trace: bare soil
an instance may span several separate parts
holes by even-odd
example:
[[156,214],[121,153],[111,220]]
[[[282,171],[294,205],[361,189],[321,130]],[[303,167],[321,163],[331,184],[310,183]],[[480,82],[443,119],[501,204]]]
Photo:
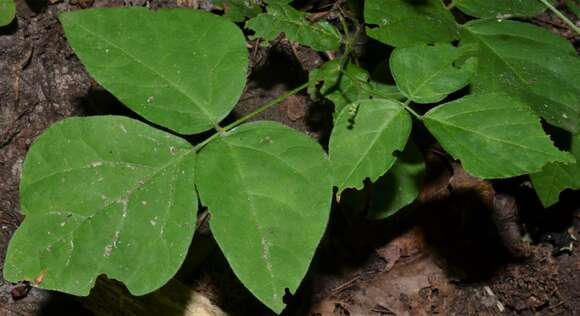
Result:
[[[426,184],[418,202],[388,220],[371,221],[364,218],[364,205],[334,205],[329,226],[310,271],[298,293],[286,296],[289,305],[284,315],[580,315],[580,251],[574,238],[580,231],[580,203],[577,192],[565,192],[561,203],[547,210],[542,208],[525,177],[491,183],[472,178],[434,146],[423,149],[429,169]],[[9,26],[0,28],[0,181],[0,272],[9,239],[23,218],[19,212],[18,185],[22,162],[31,143],[49,125],[70,116],[108,114],[126,115],[138,118],[90,78],[66,42],[56,16],[63,11],[105,6],[194,7],[210,6],[204,1],[126,0],[74,0],[51,3],[17,0],[17,19]],[[252,64],[246,91],[229,120],[249,112],[265,102],[306,81],[308,71],[323,62],[326,57],[302,47],[293,47],[282,39],[267,48],[251,47]],[[204,225],[193,238],[196,247],[205,249],[206,256],[203,260],[190,257],[178,275],[181,280],[209,297],[212,303],[232,315],[272,315],[236,279]],[[0,315],[93,315],[82,299],[10,283],[0,277]],[[331,109],[327,103],[311,101],[306,95],[298,95],[256,118],[279,121],[308,134],[325,144],[332,124]],[[559,33],[577,45],[578,41],[553,15],[545,14],[532,21]],[[373,58],[372,51],[379,45],[370,41],[366,48],[369,60]],[[525,235],[532,243],[522,242]]]

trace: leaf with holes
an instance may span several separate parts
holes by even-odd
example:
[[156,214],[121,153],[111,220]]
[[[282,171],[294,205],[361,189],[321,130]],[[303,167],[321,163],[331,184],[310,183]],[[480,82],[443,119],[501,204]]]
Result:
[[462,164],[466,171],[475,176],[483,178],[501,178],[512,177],[530,173],[539,172],[544,165],[551,162],[573,162],[574,158],[568,153],[560,151],[554,146],[549,138],[542,129],[539,118],[531,112],[529,108],[516,99],[500,94],[485,94],[468,96],[452,102],[444,104],[429,111],[424,117],[424,122],[429,130],[447,151],[455,158],[461,160]]
[[211,212],[210,226],[213,234],[236,275],[253,294],[276,313],[280,313],[284,307],[283,298],[286,288],[294,293],[308,269],[318,244],[324,232],[329,214],[332,190],[328,159],[320,146],[307,136],[278,123],[260,122],[243,125],[210,143],[199,152],[196,182],[201,201]]
[[369,208],[368,217],[376,219],[382,219],[391,216],[404,207],[410,204],[416,199],[419,194],[425,174],[425,163],[420,151],[412,141],[409,141],[402,153],[389,171],[372,185],[371,197],[369,203]]
[[368,35],[373,38],[386,44],[397,47],[405,47],[425,43],[450,42],[458,38],[459,33],[455,20],[449,11],[447,11],[440,0],[411,1],[406,0],[365,0],[364,16],[367,26],[366,30]]
[[306,14],[293,8],[289,4],[271,3],[267,6],[267,12],[247,21],[246,27],[254,31],[256,36],[264,39],[270,41],[276,38],[282,31],[290,41],[296,42],[314,49],[320,51],[334,50],[339,48],[341,41],[340,33],[331,24],[326,21],[314,22],[309,21]]
[[132,294],[139,295],[149,293],[160,287],[174,275],[184,260],[195,229],[197,204],[193,175],[195,157],[190,143],[131,119],[112,116],[83,118],[70,118],[53,125],[31,146],[24,163],[20,189],[21,208],[26,218],[11,240],[4,268],[4,277],[10,281],[33,280],[41,275],[45,275],[40,287],[87,296],[98,275],[103,274],[125,283]]
[[573,136],[571,147],[571,152],[574,156],[576,160],[576,163],[570,163],[566,164],[562,163],[552,163],[545,166],[541,172],[530,175],[534,187],[544,207],[548,207],[558,202],[560,193],[566,189],[571,189],[576,190],[580,189],[580,135]]
[[411,130],[412,121],[410,116],[397,101],[382,99],[374,99],[361,101],[344,108],[337,118],[330,137],[329,152],[334,180],[334,184],[338,189],[337,195],[340,196],[341,192],[348,188],[361,189],[366,178],[373,182],[386,173],[396,160],[395,151],[402,151],[406,144]]
[[15,4],[13,0],[0,0],[0,27],[3,26],[7,25],[11,23],[15,16],[16,10]]
[[476,93],[493,93],[502,92],[518,99],[529,106],[532,110],[552,124],[575,133],[579,130],[578,126],[580,118],[580,61],[573,46],[567,41],[544,29],[526,23],[511,21],[478,20],[467,23],[462,34],[462,44],[476,45],[478,49],[472,55],[478,58],[478,66],[472,82],[472,90]]
[[422,44],[417,46],[404,48],[396,48],[393,52],[390,59],[391,70],[398,87],[403,94],[416,103],[434,103],[442,100],[450,93],[458,90],[467,85],[474,73],[476,66],[476,59],[472,57],[465,60],[463,56],[470,50],[468,46],[457,48],[449,44],[437,44],[430,46]]
[[488,18],[505,19],[516,16],[524,17],[537,15],[543,12],[547,8],[544,4],[538,0],[455,0],[454,3],[460,10],[469,15],[481,18]]
[[183,134],[199,133],[213,127],[231,111],[240,96],[245,84],[248,55],[245,39],[239,28],[229,20],[202,11],[175,9],[151,11],[145,8],[119,8],[115,9],[94,9],[63,13],[59,16],[68,41],[91,75],[104,87],[130,108],[149,120]]

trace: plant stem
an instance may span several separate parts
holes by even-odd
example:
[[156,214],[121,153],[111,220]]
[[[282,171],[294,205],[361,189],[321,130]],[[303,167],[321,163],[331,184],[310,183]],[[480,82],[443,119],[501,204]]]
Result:
[[200,143],[194,146],[193,151],[197,152],[206,145],[213,140],[218,137],[225,134],[226,132],[239,125],[243,123],[273,106],[296,94],[307,87],[309,85],[309,81],[289,91],[285,94],[278,97],[264,104],[252,112],[242,117],[234,122],[230,124],[225,127],[217,129],[217,133],[212,134],[212,135]]
[[278,97],[270,101],[259,107],[255,110],[223,128],[226,132],[239,125],[270,108],[270,107],[274,106],[283,101],[289,97],[296,94],[307,87],[311,82],[307,82],[289,91],[285,94]]
[[401,103],[404,108],[419,120],[422,120],[423,117],[420,115],[410,107],[410,105],[411,99],[407,99],[406,101]]
[[539,0],[547,7],[562,20],[574,31],[579,34],[580,34],[580,28],[577,26],[564,15],[547,0]]

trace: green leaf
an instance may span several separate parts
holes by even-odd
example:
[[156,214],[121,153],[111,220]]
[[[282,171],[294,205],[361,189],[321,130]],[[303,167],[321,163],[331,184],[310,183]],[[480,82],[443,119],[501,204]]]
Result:
[[580,159],[580,135],[573,136],[571,147],[571,152],[574,156],[576,160],[576,163],[563,164],[564,163],[553,163],[546,165],[541,172],[530,175],[532,181],[535,189],[544,207],[548,207],[558,202],[560,193],[566,189],[572,189],[576,190],[580,189]]
[[11,23],[15,16],[16,10],[15,4],[13,0],[0,0],[0,27],[3,26],[7,25]]
[[483,178],[507,178],[540,171],[545,164],[556,161],[565,162],[574,162],[573,157],[567,153],[559,151],[542,129],[539,118],[535,115],[523,104],[517,100],[506,95],[496,94],[469,95],[454,102],[447,103],[431,110],[424,115],[424,123],[429,130],[441,144],[455,159],[460,159],[466,171],[475,176]]
[[454,2],[459,9],[465,13],[472,16],[482,18],[489,18],[504,19],[516,16],[526,17],[541,14],[547,7],[538,0],[455,0]]
[[425,174],[425,164],[422,156],[416,145],[410,141],[391,169],[372,186],[372,193],[369,205],[369,217],[376,219],[383,219],[391,216],[404,207],[410,204],[416,199],[420,192]]
[[491,20],[485,21],[474,21],[466,24],[465,31],[462,35],[464,44],[476,44],[479,48],[473,55],[478,58],[478,68],[472,82],[472,90],[476,93],[502,92],[518,99],[529,106],[539,115],[552,124],[574,133],[578,132],[578,123],[580,118],[580,61],[573,47],[570,43],[546,30],[526,23],[511,21],[498,22]]
[[60,19],[69,42],[91,75],[104,87],[129,107],[150,121],[162,125],[180,133],[189,134],[202,132],[214,126],[230,112],[240,96],[245,84],[248,55],[244,36],[237,26],[227,19],[202,11],[179,9],[151,11],[145,8],[113,8],[75,11],[61,14]]
[[365,17],[367,35],[375,39],[391,46],[399,47],[412,46],[423,43],[450,42],[458,38],[458,29],[453,16],[445,8],[440,0],[426,0],[420,1],[398,0],[366,0],[364,13]]
[[[345,71],[348,75],[341,72],[341,66],[340,61],[335,59],[327,62],[318,68],[311,71],[309,75],[310,82],[314,83],[307,89],[312,98],[316,98],[316,88],[314,84],[318,82],[323,81],[319,91],[322,96],[330,100],[335,106],[335,113],[340,113],[345,106],[361,99],[368,99],[370,96],[368,92],[363,89],[363,85],[368,90],[372,89],[367,83],[369,76],[367,72],[354,64],[350,63],[346,65]],[[353,78],[359,79],[359,82],[352,81]]]
[[284,309],[283,298],[286,288],[294,293],[308,269],[318,244],[324,232],[329,214],[332,190],[328,159],[320,146],[307,136],[278,123],[270,122],[260,122],[242,125],[205,146],[199,154],[196,182],[201,201],[211,212],[210,225],[214,236],[236,275],[249,290],[262,302],[278,314]]
[[280,33],[284,32],[286,36],[290,41],[297,42],[303,45],[308,46],[318,51],[325,51],[338,49],[341,42],[341,37],[339,32],[329,23],[325,21],[315,22],[308,21],[306,14],[293,8],[289,5],[276,3],[270,3],[267,8],[267,13],[261,14],[254,18],[246,22],[246,27],[254,31],[256,37],[260,37],[268,41],[275,39]]
[[362,100],[344,109],[335,120],[335,124],[330,137],[329,152],[334,180],[334,184],[338,189],[338,195],[347,188],[361,189],[366,178],[373,182],[386,173],[396,160],[394,153],[403,150],[410,134],[412,121],[410,116],[397,101],[383,99]]
[[10,242],[3,275],[10,281],[32,280],[44,274],[41,287],[77,295],[87,295],[99,274],[122,281],[133,295],[146,294],[160,287],[174,275],[184,260],[195,229],[197,204],[193,175],[195,157],[190,144],[181,139],[131,119],[113,116],[70,118],[53,125],[32,145],[24,162],[20,188],[20,200],[25,219]]
[[565,0],[565,3],[568,9],[577,16],[580,16],[580,1],[578,0]]
[[403,48],[396,48],[391,55],[390,66],[393,76],[401,92],[413,101],[417,103],[434,103],[442,100],[450,93],[458,90],[467,85],[474,73],[477,63],[475,58],[469,58],[466,60],[461,60],[465,54],[470,49],[466,46],[457,48],[449,44],[436,44],[433,46],[425,45]]
[[248,18],[252,18],[263,12],[257,0],[211,0],[212,3],[221,8],[225,11],[223,16],[235,22],[243,22]]

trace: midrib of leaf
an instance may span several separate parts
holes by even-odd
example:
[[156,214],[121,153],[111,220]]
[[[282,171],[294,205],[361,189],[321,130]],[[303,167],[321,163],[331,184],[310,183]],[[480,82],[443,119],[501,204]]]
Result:
[[[401,112],[400,111],[394,115],[390,120],[386,120],[379,128],[380,132],[376,134],[367,148],[364,152],[364,155],[361,155],[359,159],[357,161],[354,166],[349,172],[349,173],[345,179],[345,181],[343,181],[339,187],[343,187],[350,179],[354,173],[360,166],[362,162],[368,154],[370,151],[376,144],[378,140],[382,135],[382,134],[387,126],[398,116],[399,116]],[[393,164],[394,162],[395,158],[394,160],[393,158]]]
[[[468,28],[471,33],[479,35],[476,38],[494,55],[496,59],[503,63],[516,77],[524,87],[530,86],[526,79],[522,77],[520,73],[505,59],[501,57],[501,55],[495,50],[493,46],[486,41],[485,38],[487,35],[474,32]],[[549,98],[550,101],[558,103],[562,105],[567,108],[572,109],[572,112],[576,113],[580,115],[573,106],[570,106],[564,103],[559,102]],[[527,92],[541,98],[546,98],[543,96],[539,95],[533,91],[525,89]],[[494,34],[493,36],[498,36]]]
[[[505,140],[487,135],[476,130],[471,130],[452,123],[440,120],[435,118],[431,116],[429,119],[437,122],[442,125],[446,125],[470,133],[475,134],[485,139],[487,139],[512,146],[517,147],[538,153],[544,154],[553,157],[558,157],[542,151],[535,149],[531,147],[527,147],[523,145],[515,143]],[[463,114],[468,114],[472,112],[463,112]],[[479,112],[485,112],[483,111],[476,111]],[[451,116],[450,119],[455,116]],[[530,123],[525,125],[531,125]]]
[[[260,256],[264,263],[265,267],[267,271],[270,276],[270,281],[272,292],[274,302],[278,299],[276,292],[276,285],[274,282],[274,275],[272,269],[272,263],[270,259],[270,246],[267,239],[262,226],[258,220],[259,218],[256,212],[255,205],[253,199],[253,194],[250,193],[245,185],[241,185],[240,189],[244,191],[248,201],[252,219],[260,236],[262,252],[263,256]],[[222,138],[222,142],[226,145],[230,152],[232,159],[234,165],[241,180],[244,178],[244,173],[243,175],[242,169],[239,165],[235,151],[232,147],[236,145],[231,144],[226,140]]]
[[[205,104],[182,89],[181,86],[166,77],[161,73],[152,68],[144,62],[132,54],[122,48],[122,47],[106,38],[99,35],[99,34],[92,31],[81,24],[77,24],[80,29],[106,43],[118,49],[122,53],[133,60],[141,65],[155,75],[162,79],[182,95],[191,101],[194,106],[203,114],[210,124],[215,125],[216,123],[213,119],[211,114],[202,106],[199,104]],[[192,112],[183,112],[186,113],[194,113]]]
[[[417,97],[416,96],[417,91],[419,91],[431,80],[437,76],[446,69],[446,65],[445,65],[431,75],[427,77],[424,81],[417,86],[417,89],[413,90],[412,89],[413,95],[413,97]],[[446,93],[437,93],[436,96],[444,95]]]

